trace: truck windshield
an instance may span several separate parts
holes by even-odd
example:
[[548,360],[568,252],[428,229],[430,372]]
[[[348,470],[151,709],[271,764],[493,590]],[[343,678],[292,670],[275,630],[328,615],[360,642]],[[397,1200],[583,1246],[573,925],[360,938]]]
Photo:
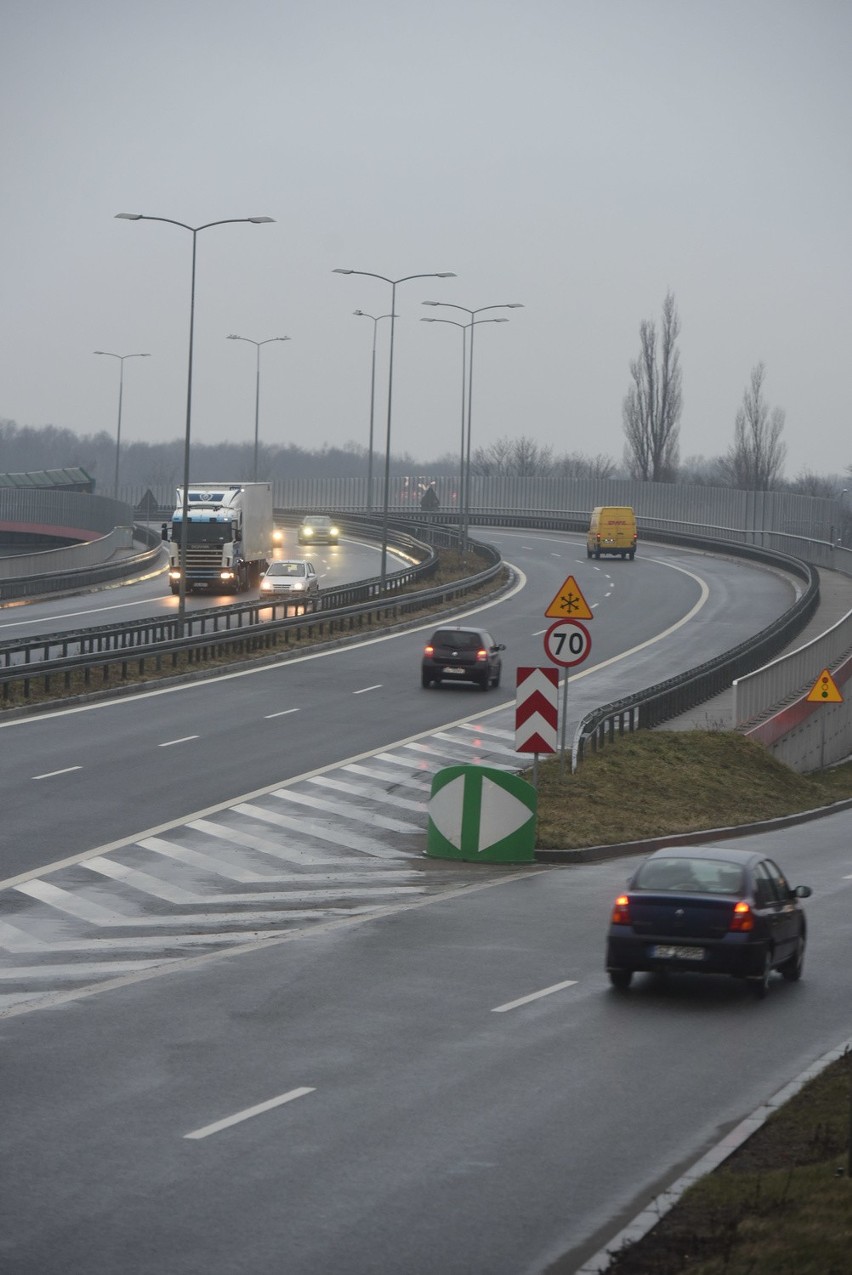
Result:
[[[201,522],[189,520],[187,526],[187,543],[191,545],[200,544],[223,544],[231,542],[234,537],[234,531],[231,522],[222,523],[213,521]],[[182,519],[174,519],[172,537],[175,542],[180,544],[182,531]]]

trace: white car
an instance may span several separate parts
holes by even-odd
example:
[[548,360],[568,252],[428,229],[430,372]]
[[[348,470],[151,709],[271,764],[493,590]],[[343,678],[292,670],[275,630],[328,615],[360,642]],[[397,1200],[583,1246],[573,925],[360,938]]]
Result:
[[276,560],[270,563],[260,582],[261,595],[289,595],[295,598],[316,597],[319,592],[319,581],[314,565],[308,560]]

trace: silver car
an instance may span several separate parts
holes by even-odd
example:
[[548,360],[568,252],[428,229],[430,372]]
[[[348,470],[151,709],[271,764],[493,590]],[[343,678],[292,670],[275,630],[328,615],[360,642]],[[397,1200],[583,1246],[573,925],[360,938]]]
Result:
[[319,583],[316,571],[312,562],[305,560],[276,560],[270,563],[260,582],[261,595],[288,595],[297,600],[316,597],[319,592]]

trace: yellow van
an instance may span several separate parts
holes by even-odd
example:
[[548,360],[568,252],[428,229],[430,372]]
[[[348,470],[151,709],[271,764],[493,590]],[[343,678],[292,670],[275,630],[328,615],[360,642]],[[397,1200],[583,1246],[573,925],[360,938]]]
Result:
[[635,556],[637,539],[637,527],[635,513],[632,507],[610,506],[593,508],[587,539],[587,557],[599,559],[603,554],[618,555],[632,560]]

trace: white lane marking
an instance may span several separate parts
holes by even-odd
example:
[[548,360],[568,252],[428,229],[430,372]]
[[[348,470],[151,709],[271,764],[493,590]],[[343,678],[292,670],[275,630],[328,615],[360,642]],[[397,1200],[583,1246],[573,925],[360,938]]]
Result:
[[292,708],[290,709],[281,711],[265,715],[266,720],[298,712],[299,708]]
[[217,1132],[311,1093],[316,1091],[314,1087],[300,1087],[262,1103],[215,1122],[184,1135],[184,1139],[202,1139]]
[[506,1012],[569,987],[576,985],[577,980],[567,980],[562,982],[500,1006],[493,1008],[491,1012],[500,1013]]
[[76,771],[82,769],[82,766],[76,765],[78,766],[72,766],[52,772],[48,772],[32,776],[32,780],[39,780],[58,776]]
[[370,692],[377,689],[381,689],[381,684],[376,684],[351,692],[356,695]]
[[[59,620],[65,620],[82,616],[89,616],[118,609],[123,609],[135,606],[149,606],[157,603],[158,599],[154,598],[149,598],[136,601],[89,608],[75,612],[39,617],[27,616],[28,627],[35,624],[55,623]],[[16,627],[21,621],[0,622],[0,629]],[[168,620],[173,612],[173,607],[162,617]]]
[[145,972],[167,965],[172,965],[182,959],[162,957],[136,961],[83,962],[49,966],[45,965],[11,968],[0,971],[0,980],[11,982],[26,979],[74,980],[99,976],[111,978],[118,974],[125,974],[136,971]]
[[[395,832],[416,834],[422,832],[422,825],[386,816],[379,815],[372,809],[368,810],[340,801],[329,801],[319,797],[289,789],[282,789],[272,795],[280,800],[328,813],[341,815],[347,819]],[[305,823],[305,830],[308,835],[314,835],[314,829],[310,823]]]
[[191,741],[199,738],[198,734],[164,742],[157,745],[158,747],[163,748]]
[[[221,894],[199,893],[190,891],[149,874],[107,859],[91,859],[84,865],[85,869],[122,883],[147,895],[178,905],[204,906],[212,901],[217,905],[252,905],[282,902],[304,904],[319,902],[325,904],[332,900],[363,899],[365,891],[371,896],[402,896],[421,892],[425,887],[409,884],[375,886],[371,884],[358,887],[336,885],[326,888],[312,888],[303,890],[267,891],[256,893]],[[322,881],[328,886],[327,875]]]

